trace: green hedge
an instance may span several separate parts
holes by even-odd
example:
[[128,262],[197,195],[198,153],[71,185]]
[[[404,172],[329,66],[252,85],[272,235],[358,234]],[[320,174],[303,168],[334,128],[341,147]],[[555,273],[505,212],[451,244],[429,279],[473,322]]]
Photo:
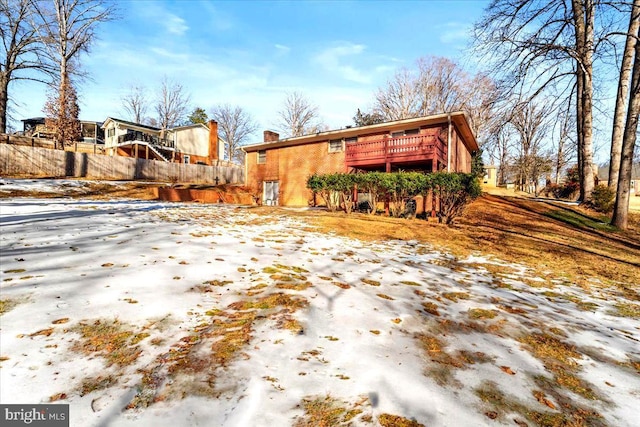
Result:
[[472,174],[439,172],[428,174],[416,172],[400,172],[394,173],[372,172],[356,174],[336,173],[310,176],[307,181],[307,188],[320,195],[331,212],[335,211],[339,208],[350,214],[353,208],[353,195],[356,188],[361,192],[369,193],[371,202],[370,213],[374,214],[377,203],[385,197],[389,197],[390,207],[390,214],[396,218],[407,214],[407,201],[421,194],[424,198],[434,194],[440,202],[439,219],[449,224],[461,213],[466,205],[481,194],[480,185],[476,176]]

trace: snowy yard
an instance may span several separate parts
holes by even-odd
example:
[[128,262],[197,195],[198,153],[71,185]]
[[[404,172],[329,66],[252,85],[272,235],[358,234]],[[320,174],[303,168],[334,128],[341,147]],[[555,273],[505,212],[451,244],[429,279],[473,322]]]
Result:
[[[0,198],[0,398],[2,403],[70,403],[71,426],[275,426],[358,425],[373,426],[582,425],[637,426],[640,403],[640,325],[636,306],[616,290],[598,289],[587,292],[569,283],[538,278],[522,265],[508,265],[481,255],[461,260],[417,241],[364,242],[322,233],[283,210],[265,216],[241,207],[120,200]],[[18,184],[5,181],[4,189]]]

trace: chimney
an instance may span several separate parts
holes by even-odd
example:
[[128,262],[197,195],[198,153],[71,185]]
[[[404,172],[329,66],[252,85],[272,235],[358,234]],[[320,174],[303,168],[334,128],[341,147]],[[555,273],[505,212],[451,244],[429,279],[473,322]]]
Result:
[[271,142],[278,141],[279,139],[279,135],[278,133],[267,130],[266,129],[263,133],[263,142]]
[[217,121],[211,120],[208,122],[209,130],[209,157],[210,165],[213,165],[215,160],[218,160],[219,156],[218,155],[219,144],[218,131],[218,126]]

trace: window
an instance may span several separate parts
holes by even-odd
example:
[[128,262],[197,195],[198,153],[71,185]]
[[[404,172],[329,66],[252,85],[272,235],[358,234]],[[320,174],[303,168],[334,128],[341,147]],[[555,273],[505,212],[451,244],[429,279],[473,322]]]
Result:
[[183,163],[187,164],[190,163],[190,155],[184,155],[183,158]]
[[342,139],[336,139],[334,140],[330,140],[329,143],[329,152],[338,152],[342,151]]
[[352,138],[347,138],[345,139],[345,143],[348,144],[356,143],[357,141],[357,137],[350,137]]
[[257,162],[258,164],[262,164],[266,163],[266,150],[259,150],[257,154]]
[[405,134],[406,136],[413,135],[418,135],[420,131],[419,130],[418,128],[414,129],[405,130]]
[[395,132],[391,132],[391,137],[394,138],[400,137],[404,136],[404,131],[397,131]]
[[107,130],[107,136],[109,137],[113,137],[115,134],[115,128],[110,128],[108,129]]

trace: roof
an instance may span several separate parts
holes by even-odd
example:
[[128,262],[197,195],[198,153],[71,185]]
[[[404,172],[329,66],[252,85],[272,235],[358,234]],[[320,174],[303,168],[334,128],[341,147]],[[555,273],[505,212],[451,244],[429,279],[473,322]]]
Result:
[[[598,167],[598,171],[597,175],[599,180],[604,181],[609,181],[609,164]],[[631,180],[640,180],[640,163],[634,163],[632,166],[632,175]]]
[[291,146],[300,145],[332,139],[353,137],[369,133],[374,133],[381,130],[402,130],[411,125],[422,126],[429,125],[446,124],[450,120],[455,125],[464,140],[470,144],[470,150],[475,151],[479,149],[475,137],[474,133],[469,124],[466,113],[460,111],[406,119],[386,122],[371,125],[355,127],[348,127],[343,129],[333,130],[306,135],[298,137],[293,137],[271,142],[264,142],[243,146],[242,149],[247,152]]
[[197,124],[192,124],[174,127],[169,130],[180,130],[184,129],[193,128],[202,127],[208,130],[209,130],[209,128],[207,124],[199,123],[195,123]]
[[122,123],[127,125],[132,126],[143,128],[155,131],[159,131],[162,129],[155,127],[146,125],[116,118],[108,117],[106,118],[102,126],[103,127],[106,125],[109,120],[116,122]]

